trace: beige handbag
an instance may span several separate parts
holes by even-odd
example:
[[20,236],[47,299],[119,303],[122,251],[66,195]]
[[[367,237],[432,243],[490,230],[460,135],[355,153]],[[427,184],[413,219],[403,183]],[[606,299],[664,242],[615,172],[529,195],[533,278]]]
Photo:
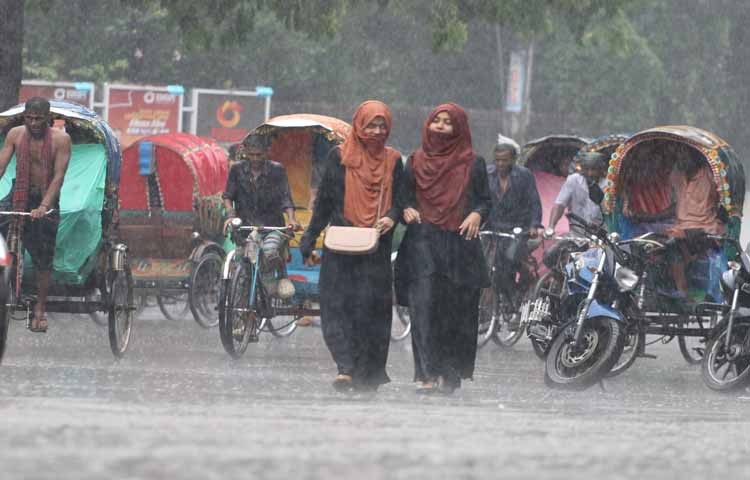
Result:
[[[372,253],[378,248],[380,233],[375,227],[369,227],[329,226],[326,232],[324,240],[324,245],[329,251],[340,254],[353,255],[360,255]],[[384,178],[381,184],[376,217],[376,221],[380,219],[384,182]]]

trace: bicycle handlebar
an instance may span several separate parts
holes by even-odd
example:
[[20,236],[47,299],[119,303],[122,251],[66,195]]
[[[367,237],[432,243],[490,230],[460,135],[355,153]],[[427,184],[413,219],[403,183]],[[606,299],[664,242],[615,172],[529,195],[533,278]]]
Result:
[[[30,216],[31,214],[30,212],[26,212],[6,211],[0,211],[0,216]],[[55,209],[51,209],[45,212],[45,216],[51,214],[55,212]]]

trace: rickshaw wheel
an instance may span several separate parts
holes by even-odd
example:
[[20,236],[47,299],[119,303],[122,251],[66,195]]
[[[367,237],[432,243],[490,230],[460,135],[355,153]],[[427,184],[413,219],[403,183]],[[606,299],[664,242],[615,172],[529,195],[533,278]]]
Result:
[[257,308],[259,297],[257,293],[260,289],[256,289],[256,298],[252,310],[249,304],[253,273],[251,265],[247,262],[243,261],[238,263],[233,272],[231,282],[227,288],[222,289],[219,323],[220,338],[225,349],[232,358],[239,359],[244,353],[250,341],[257,341],[258,334],[261,326],[261,320]]
[[166,319],[174,322],[183,320],[190,310],[190,306],[187,300],[185,293],[180,294],[157,295],[156,300],[162,314]]
[[678,338],[678,343],[681,354],[688,364],[693,365],[700,364],[705,354],[706,349],[704,339],[701,337],[688,337],[680,335]]
[[391,333],[391,341],[398,342],[404,340],[409,336],[411,329],[410,315],[408,307],[400,305],[394,303],[393,308],[393,315]]
[[135,316],[135,311],[133,293],[133,282],[130,268],[126,265],[123,271],[109,271],[108,276],[108,297],[109,333],[110,347],[115,357],[122,358],[127,350],[131,337],[133,320]]
[[0,362],[1,364],[6,348],[8,333],[8,328],[10,317],[7,306],[7,302],[11,288],[9,282],[3,281],[0,284]]
[[188,305],[196,322],[203,328],[215,327],[219,322],[217,311],[219,305],[221,278],[221,273],[223,262],[221,256],[214,252],[209,252],[201,257],[198,263],[192,271],[188,293]]

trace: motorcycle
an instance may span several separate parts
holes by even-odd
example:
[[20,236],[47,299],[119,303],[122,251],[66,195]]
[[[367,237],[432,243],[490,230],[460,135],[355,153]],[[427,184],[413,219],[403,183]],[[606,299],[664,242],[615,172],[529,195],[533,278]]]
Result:
[[634,271],[626,267],[629,259],[626,250],[618,247],[619,235],[609,234],[601,227],[590,224],[570,212],[567,217],[589,235],[589,248],[585,251],[571,254],[571,260],[566,266],[566,287],[572,298],[584,298],[578,306],[574,317],[560,326],[555,336],[551,339],[545,361],[545,383],[552,387],[571,389],[585,389],[598,382],[607,375],[618,360],[624,349],[627,329],[626,317],[618,308],[617,302],[622,294],[632,291],[638,285],[639,277]]
[[702,362],[702,376],[706,385],[712,390],[724,392],[738,389],[750,383],[750,257],[747,250],[743,251],[735,240],[722,239],[734,244],[738,254],[738,261],[729,262],[729,269],[722,274],[720,283],[721,291],[728,304],[724,310],[722,319],[710,332]]
[[545,231],[545,240],[556,240],[555,244],[544,251],[542,262],[549,269],[539,278],[530,295],[528,302],[523,305],[521,314],[522,318],[526,318],[526,334],[531,342],[534,353],[542,360],[544,360],[551,341],[559,331],[559,327],[575,315],[578,306],[586,294],[570,295],[567,286],[566,268],[571,254],[587,250],[589,242],[586,238],[571,236],[555,236],[552,229]]

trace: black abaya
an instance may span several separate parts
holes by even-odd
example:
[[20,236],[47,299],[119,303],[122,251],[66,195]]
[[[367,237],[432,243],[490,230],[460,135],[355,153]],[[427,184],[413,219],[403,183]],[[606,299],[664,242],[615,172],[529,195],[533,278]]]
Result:
[[[336,254],[324,249],[319,285],[320,290],[321,322],[324,339],[338,369],[338,373],[351,375],[355,386],[373,388],[390,381],[386,372],[386,364],[390,339],[392,312],[392,271],[390,261],[392,231],[380,237],[379,247],[374,253],[365,255],[348,255]],[[310,223],[301,241],[301,252],[305,258],[312,252],[316,239],[327,225],[350,225],[343,214],[345,179],[345,167],[341,166],[339,150],[334,148],[329,156],[326,169],[317,195]],[[396,188],[392,188],[393,195],[392,208],[383,215],[397,222],[401,214],[396,201]],[[400,160],[393,168],[393,185],[399,185],[402,169]]]

